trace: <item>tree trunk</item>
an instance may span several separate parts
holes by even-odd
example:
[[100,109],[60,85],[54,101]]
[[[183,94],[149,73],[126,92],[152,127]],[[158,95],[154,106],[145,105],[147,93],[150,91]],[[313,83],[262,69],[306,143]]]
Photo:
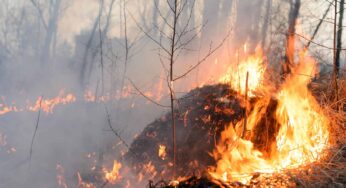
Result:
[[285,61],[282,67],[283,74],[283,78],[288,74],[291,72],[290,69],[294,62],[294,58],[295,40],[295,35],[297,19],[299,15],[300,8],[301,2],[300,0],[291,0],[289,15],[288,20],[288,26],[287,41],[286,48]]
[[265,16],[264,17],[264,22],[263,22],[261,34],[262,34],[261,45],[262,49],[266,48],[265,47],[266,42],[267,38],[267,32],[268,30],[270,17],[271,11],[272,0],[267,0]]
[[340,56],[342,45],[342,36],[343,24],[344,6],[345,0],[340,0],[339,15],[338,27],[337,34],[337,40],[336,49],[334,70],[335,82],[335,98],[337,102],[338,100],[338,90],[337,79],[339,78],[340,62]]
[[177,148],[176,143],[176,126],[175,122],[174,103],[175,99],[174,98],[174,71],[173,67],[174,63],[176,43],[176,30],[178,15],[177,8],[178,4],[178,0],[175,0],[174,2],[173,17],[174,15],[173,21],[172,36],[171,40],[170,59],[170,72],[169,76],[170,80],[169,84],[170,94],[171,114],[172,122],[172,126],[173,154],[173,179],[175,179],[176,173],[176,166],[177,168],[176,159],[176,152]]
[[59,15],[61,0],[56,0],[55,3],[53,3],[50,5],[54,7],[52,7],[52,12],[51,12],[49,21],[46,35],[45,40],[43,46],[43,50],[41,56],[41,62],[45,64],[47,64],[47,61],[49,61],[51,48],[51,44],[55,34],[57,31],[57,26]]

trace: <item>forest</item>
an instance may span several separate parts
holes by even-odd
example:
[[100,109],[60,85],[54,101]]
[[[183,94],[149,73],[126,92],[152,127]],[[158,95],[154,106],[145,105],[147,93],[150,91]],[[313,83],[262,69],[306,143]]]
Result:
[[0,188],[51,188],[135,188],[139,187],[158,188],[281,187],[346,187],[346,50],[344,29],[346,25],[344,17],[345,0],[1,0],[0,8]]

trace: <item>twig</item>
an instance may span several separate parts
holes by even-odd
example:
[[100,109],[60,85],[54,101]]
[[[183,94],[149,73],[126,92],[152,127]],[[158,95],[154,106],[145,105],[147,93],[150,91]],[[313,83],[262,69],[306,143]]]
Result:
[[176,81],[184,77],[194,70],[195,69],[201,64],[204,62],[220,48],[221,48],[226,41],[229,36],[230,36],[231,32],[228,32],[228,33],[224,39],[220,42],[218,46],[217,46],[213,49],[210,48],[208,53],[200,60],[194,65],[188,69],[185,73],[181,74],[181,75],[174,78],[173,81]]
[[240,137],[244,138],[245,136],[246,129],[247,125],[247,106],[248,90],[248,82],[249,72],[247,72],[246,76],[245,95],[245,102],[244,117],[244,123],[243,127],[242,136]]
[[38,128],[40,118],[41,110],[41,106],[43,98],[43,96],[41,96],[41,99],[39,105],[39,109],[37,118],[36,123],[36,124],[33,136],[32,138],[30,147],[29,160],[31,162],[33,148],[34,140],[35,139]]
[[[174,94],[174,89],[173,68],[175,52],[176,52],[175,45],[177,34],[176,32],[177,28],[178,14],[181,12],[177,13],[177,11],[178,1],[176,0],[174,2],[174,9],[171,8],[172,11],[174,16],[173,21],[173,25],[171,42],[170,57],[170,70],[169,79],[170,81],[168,87],[169,85],[170,95],[170,102],[172,125],[172,136],[173,144],[172,142],[173,152],[173,179],[175,179],[176,175],[176,153],[177,149],[176,144],[176,125],[175,121],[174,104],[175,99]],[[168,1],[168,5],[170,5]]]
[[168,108],[170,108],[170,106],[163,105],[155,101],[149,97],[144,94],[135,84],[131,79],[127,78],[130,82],[132,86],[136,89],[136,91],[140,93],[140,95],[141,95],[148,100],[153,103],[161,107]]
[[41,20],[44,27],[47,32],[48,28],[46,21],[44,19],[43,13],[37,2],[33,1],[35,0],[30,0],[33,5],[37,10],[39,14],[40,20]]
[[[334,50],[334,48],[332,47],[327,46],[316,42],[298,33],[293,33],[296,35],[300,37],[301,38],[305,39],[307,41],[312,43],[316,45],[330,50]],[[338,48],[341,50],[346,50],[346,48]]]
[[311,43],[311,41],[313,41],[319,29],[323,22],[323,21],[326,17],[327,16],[330,9],[332,5],[332,3],[330,3],[323,16],[321,20],[320,18],[320,20],[314,31],[313,36],[312,34],[311,40],[309,40],[305,47],[308,48],[309,48],[309,47]]
[[107,116],[107,120],[109,127],[111,130],[119,139],[124,145],[128,150],[129,151],[130,151],[129,146],[125,141],[120,135],[113,127],[111,121],[110,115],[108,110],[106,104],[103,102],[105,110]]
[[101,87],[102,85],[101,92],[102,97],[104,94],[104,71],[103,54],[103,40],[102,36],[101,21],[102,11],[103,7],[102,7],[104,3],[103,4],[103,0],[99,0],[101,1],[100,3],[100,7],[99,7],[100,9],[98,19],[99,19],[98,23],[99,29],[100,48],[100,57],[101,73]]

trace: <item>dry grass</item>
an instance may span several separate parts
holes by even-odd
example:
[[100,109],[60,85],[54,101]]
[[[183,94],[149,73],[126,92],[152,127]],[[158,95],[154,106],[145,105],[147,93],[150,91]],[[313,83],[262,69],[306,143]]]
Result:
[[[327,148],[322,159],[306,166],[293,170],[288,170],[278,175],[273,175],[270,179],[284,176],[287,181],[285,182],[285,186],[290,187],[344,187],[346,184],[346,80],[339,80],[339,100],[337,101],[330,99],[331,94],[327,92],[331,91],[330,84],[324,82],[313,85],[313,92],[319,101],[324,112],[330,118],[330,141],[329,148]],[[292,184],[293,181],[296,184]]]

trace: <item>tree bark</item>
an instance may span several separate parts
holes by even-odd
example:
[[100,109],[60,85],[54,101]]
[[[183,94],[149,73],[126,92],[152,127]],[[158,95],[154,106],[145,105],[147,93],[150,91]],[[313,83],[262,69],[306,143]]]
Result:
[[335,56],[334,74],[335,78],[335,98],[337,102],[338,100],[338,88],[337,79],[339,78],[340,62],[340,56],[342,45],[342,38],[343,24],[344,6],[345,0],[340,0],[339,15],[338,27],[337,34],[337,40]]

